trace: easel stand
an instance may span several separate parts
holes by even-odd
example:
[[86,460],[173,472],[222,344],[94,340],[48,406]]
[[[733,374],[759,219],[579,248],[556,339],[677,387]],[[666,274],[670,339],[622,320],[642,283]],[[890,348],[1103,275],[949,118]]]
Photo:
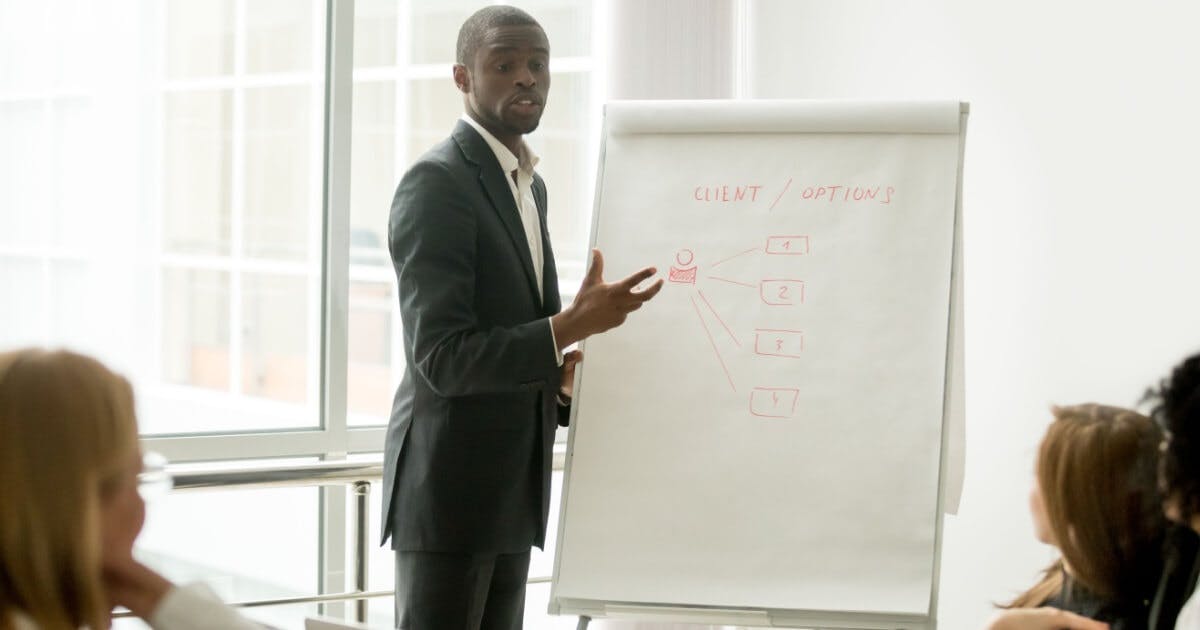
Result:
[[552,614],[578,614],[577,630],[587,630],[591,621],[596,617],[664,623],[690,623],[714,626],[736,626],[772,628],[806,628],[812,630],[937,630],[937,624],[931,615],[863,615],[859,613],[808,611],[760,611],[648,606],[633,606],[626,604],[609,604],[600,613],[589,610],[551,610]]

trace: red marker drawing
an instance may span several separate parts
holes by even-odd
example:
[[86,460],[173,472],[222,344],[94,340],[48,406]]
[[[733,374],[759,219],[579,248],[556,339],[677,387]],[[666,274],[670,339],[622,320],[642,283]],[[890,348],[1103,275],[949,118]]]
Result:
[[755,353],[764,356],[773,356],[791,358],[799,358],[804,349],[804,331],[769,329],[755,329]]
[[750,399],[750,412],[753,416],[772,418],[785,418],[793,416],[798,399],[798,389],[790,388],[755,387],[751,392]]

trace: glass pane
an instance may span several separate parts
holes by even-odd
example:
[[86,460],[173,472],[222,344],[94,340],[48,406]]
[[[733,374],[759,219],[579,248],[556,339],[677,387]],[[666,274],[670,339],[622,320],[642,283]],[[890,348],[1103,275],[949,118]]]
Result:
[[[226,602],[255,600],[314,595],[318,589],[319,551],[319,488],[285,488],[261,490],[174,491],[147,504],[147,523],[137,543],[137,556],[173,581],[187,583],[199,581],[207,584]],[[295,610],[289,611],[269,607],[246,611],[253,616],[277,627],[301,627]],[[241,466],[248,462],[230,462]]]
[[395,66],[396,62],[398,14],[400,4],[394,0],[356,0],[355,5],[355,26],[353,59],[355,67]]
[[[94,159],[94,148],[99,142],[91,130],[95,120],[90,111],[90,103],[85,99],[65,99],[54,103],[51,109],[53,158],[50,162],[52,186],[58,197],[47,220],[49,227],[48,239],[57,245],[78,248],[91,247],[96,239],[97,229],[102,229],[106,222],[111,226],[111,218],[99,217],[95,211],[96,188],[92,186],[99,176]],[[111,177],[112,172],[104,174]]]
[[472,14],[480,8],[481,3],[474,0],[413,0],[410,41],[410,59],[412,64],[425,64],[438,63],[447,65],[447,79],[449,76],[449,66],[455,62],[457,37],[462,23]]
[[168,36],[164,38],[166,49],[166,65],[167,77],[173,79],[208,76],[227,75],[233,73],[233,5],[231,0],[169,0],[166,13],[166,29]]
[[242,392],[248,395],[282,401],[301,403],[307,400],[310,368],[308,360],[308,289],[305,277],[261,274],[246,274],[243,279],[242,296]]
[[[118,20],[126,17],[135,18],[137,11],[126,7],[114,8],[91,0],[56,0],[30,4],[44,4],[52,6],[53,16],[52,23],[58,35],[57,41],[46,42],[54,51],[56,84],[60,87],[75,91],[83,88],[94,77],[92,61],[95,53],[89,41],[99,29],[98,25],[102,16]],[[31,51],[27,50],[22,53],[27,56]]]
[[0,308],[0,347],[5,348],[45,343],[47,314],[46,309],[47,296],[46,291],[47,285],[43,263],[39,261],[21,257],[0,256],[0,301],[7,306]]
[[[452,64],[455,60],[458,31],[465,19],[480,8],[480,3],[467,0],[414,0],[412,9],[411,62],[415,64]],[[551,44],[553,57],[588,56],[591,50],[592,4],[584,0],[533,0],[521,4],[521,8],[541,24]]]
[[540,23],[547,34],[551,47],[552,57],[570,57],[591,55],[592,3],[585,0],[525,0],[520,6]]
[[403,364],[402,354],[396,358],[398,367],[393,368],[393,349],[398,348],[399,335],[392,335],[393,324],[399,328],[399,319],[393,315],[396,303],[393,287],[395,283],[390,279],[377,282],[351,282],[350,289],[348,368],[348,400],[349,424],[353,426],[386,424],[389,418],[392,399]]
[[404,129],[407,142],[405,165],[410,164],[437,143],[449,136],[456,122],[463,112],[462,96],[457,90],[451,77],[413,80],[408,82],[409,93],[408,104],[408,123]]
[[245,0],[246,42],[246,59],[245,66],[248,73],[294,72],[311,70],[313,65],[312,52],[314,38],[313,27],[314,3],[295,0]]
[[164,121],[163,207],[164,250],[179,253],[227,254],[230,250],[231,231],[232,95],[230,91],[196,91],[165,94]]
[[[87,0],[0,2],[0,304],[21,306],[0,313],[0,339],[11,345],[66,345],[94,354],[133,380],[147,434],[291,428],[316,425],[314,362],[307,356],[317,343],[315,273],[307,267],[320,236],[321,98],[324,4],[321,0],[181,0],[103,5]],[[312,76],[263,77],[267,73],[306,72]],[[282,275],[258,282],[253,270]],[[120,38],[104,27],[121,24]]]
[[395,158],[396,133],[395,116],[395,82],[354,83],[352,129],[351,211],[350,264],[382,266],[390,269],[387,248],[387,222],[393,192],[398,181]]
[[162,376],[164,382],[218,390],[229,390],[231,383],[230,344],[230,280],[227,272],[169,268],[163,271],[162,290]]
[[50,133],[44,101],[30,101],[0,102],[0,209],[0,246],[7,245],[27,247],[43,243],[48,239],[43,226],[43,217],[52,203],[50,180],[50,147],[42,140]]
[[246,91],[245,252],[249,256],[303,260],[307,257],[310,223],[316,220],[314,209],[319,188],[314,185],[317,179],[313,169],[319,162],[318,142],[312,140],[314,129],[310,128],[309,103],[312,88],[301,86],[250,89]]
[[50,2],[23,2],[15,1],[0,2],[0,94],[6,95],[38,92],[48,89],[54,75],[53,66],[55,59],[54,49],[61,43],[55,38],[45,37],[47,29],[42,25],[49,24],[56,7]]
[[57,345],[83,350],[95,345],[95,335],[104,333],[95,326],[96,319],[107,320],[106,313],[101,313],[108,305],[96,302],[91,298],[99,298],[89,290],[88,267],[82,261],[56,261],[50,264],[50,294],[51,326],[50,335]]

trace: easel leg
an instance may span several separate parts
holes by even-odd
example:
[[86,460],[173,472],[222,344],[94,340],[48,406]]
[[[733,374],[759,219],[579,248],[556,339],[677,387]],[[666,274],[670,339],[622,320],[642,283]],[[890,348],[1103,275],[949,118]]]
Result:
[[581,615],[579,618],[576,630],[586,630],[591,619],[590,617]]

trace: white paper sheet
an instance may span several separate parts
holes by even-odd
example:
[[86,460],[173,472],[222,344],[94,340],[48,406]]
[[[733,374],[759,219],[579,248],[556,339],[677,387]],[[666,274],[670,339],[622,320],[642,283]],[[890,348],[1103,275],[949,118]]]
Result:
[[935,548],[959,150],[959,105],[898,106],[897,126],[881,125],[889,105],[773,104],[768,108],[628,105],[607,115],[620,133],[607,135],[593,243],[604,253],[609,281],[653,264],[668,281],[661,294],[618,329],[587,340],[578,388],[554,587],[554,597],[704,606],[923,614],[929,612]]

